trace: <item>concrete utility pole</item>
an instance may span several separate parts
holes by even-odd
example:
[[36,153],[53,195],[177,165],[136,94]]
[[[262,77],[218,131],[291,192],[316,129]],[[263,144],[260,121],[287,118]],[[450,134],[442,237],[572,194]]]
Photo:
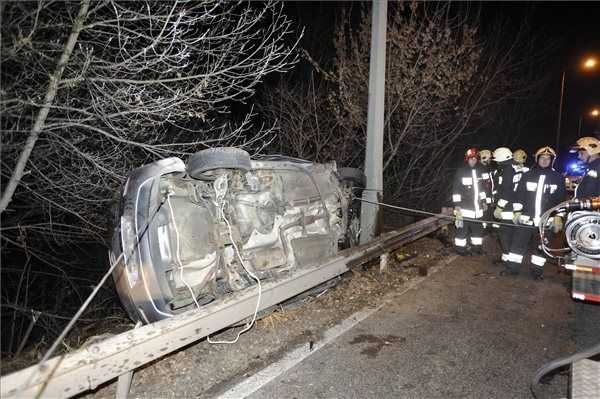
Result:
[[[372,39],[371,43],[368,102],[367,144],[366,148],[365,171],[367,182],[366,187],[371,190],[363,192],[363,199],[374,202],[378,201],[381,196],[383,188],[383,149],[384,115],[385,76],[386,54],[387,6],[387,0],[373,0],[372,21]],[[379,206],[363,202],[361,209],[361,231],[360,240],[361,244],[368,242],[378,235]]]

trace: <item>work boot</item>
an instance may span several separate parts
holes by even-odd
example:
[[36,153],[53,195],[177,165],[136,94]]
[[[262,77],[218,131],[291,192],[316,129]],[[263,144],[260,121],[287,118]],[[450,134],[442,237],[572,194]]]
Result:
[[471,249],[473,255],[484,255],[484,252],[482,247],[480,246],[472,246]]
[[507,262],[506,264],[505,262],[505,268],[500,273],[501,276],[515,276],[519,274],[519,270]]
[[468,256],[469,254],[469,250],[464,247],[455,247],[455,250],[458,255],[463,256]]
[[538,267],[534,266],[530,268],[530,272],[533,279],[537,281],[539,281],[543,280],[543,269],[542,267]]

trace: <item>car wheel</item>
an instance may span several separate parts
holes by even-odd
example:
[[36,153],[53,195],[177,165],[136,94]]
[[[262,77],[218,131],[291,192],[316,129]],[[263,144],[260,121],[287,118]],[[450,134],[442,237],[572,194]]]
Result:
[[217,147],[200,151],[190,156],[187,163],[187,172],[192,178],[203,179],[211,177],[206,173],[216,169],[239,169],[247,171],[251,169],[251,164],[250,155],[245,151],[241,149],[232,147]]
[[359,169],[355,168],[344,167],[337,170],[337,174],[340,181],[345,182],[351,182],[357,187],[364,188],[366,184],[366,178],[363,172]]

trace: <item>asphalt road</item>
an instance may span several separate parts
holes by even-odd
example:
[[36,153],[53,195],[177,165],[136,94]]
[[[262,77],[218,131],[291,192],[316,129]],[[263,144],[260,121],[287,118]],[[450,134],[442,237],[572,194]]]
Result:
[[[555,266],[547,266],[545,281],[532,281],[526,272],[517,277],[499,276],[499,269],[484,257],[459,258],[392,303],[387,305],[252,394],[251,398],[529,398],[529,382],[536,369],[548,361],[571,353],[600,337],[600,307],[588,305],[584,308],[569,298],[568,288],[569,276],[556,274]],[[543,397],[562,398],[568,395],[568,377],[557,373],[550,382],[541,386]]]

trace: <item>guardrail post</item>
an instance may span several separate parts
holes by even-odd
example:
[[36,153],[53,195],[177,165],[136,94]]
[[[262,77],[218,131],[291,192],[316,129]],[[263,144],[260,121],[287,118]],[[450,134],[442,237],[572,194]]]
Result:
[[[134,370],[132,370],[118,377],[116,396],[115,395],[116,399],[127,399],[130,389],[133,376]],[[142,326],[141,321],[138,321],[134,328],[136,329]]]
[[389,253],[385,253],[380,256],[380,273],[382,273],[388,269],[389,257]]

